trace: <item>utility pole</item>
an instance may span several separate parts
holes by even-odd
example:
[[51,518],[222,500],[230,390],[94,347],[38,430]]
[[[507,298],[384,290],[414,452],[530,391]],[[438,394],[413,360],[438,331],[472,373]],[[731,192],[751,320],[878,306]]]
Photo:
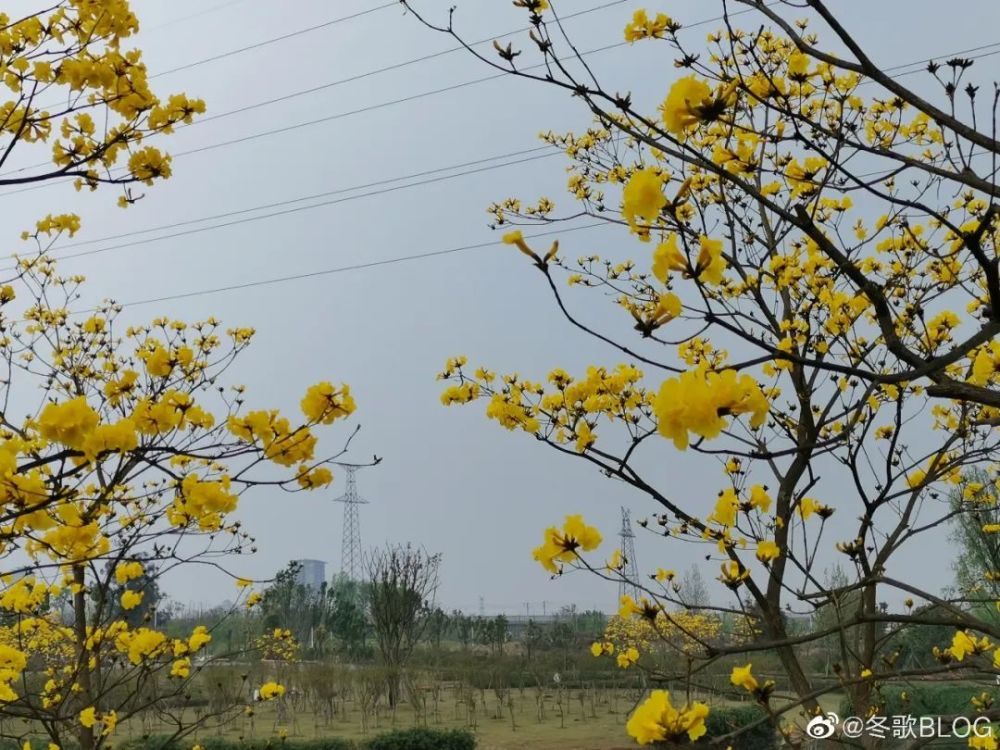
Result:
[[347,476],[345,493],[333,501],[344,504],[342,543],[342,562],[341,571],[349,580],[358,581],[363,577],[363,550],[361,540],[359,512],[359,505],[368,503],[368,501],[360,497],[357,492],[356,471],[362,466],[351,464],[336,464],[345,469]]
[[621,510],[622,525],[619,533],[620,541],[620,548],[623,560],[623,565],[619,573],[621,577],[619,583],[619,600],[626,595],[636,600],[639,598],[638,575],[634,542],[634,533],[632,529],[629,510],[622,505]]

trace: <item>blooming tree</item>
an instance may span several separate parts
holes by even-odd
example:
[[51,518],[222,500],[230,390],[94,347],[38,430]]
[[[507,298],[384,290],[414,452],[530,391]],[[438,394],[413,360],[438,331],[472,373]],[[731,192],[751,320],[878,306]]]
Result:
[[[256,487],[300,491],[328,485],[333,476],[318,448],[317,430],[349,416],[355,408],[348,386],[321,382],[305,391],[299,416],[244,408],[245,392],[227,374],[254,337],[252,328],[226,328],[215,318],[192,323],[163,318],[135,327],[121,323],[121,306],[110,300],[82,314],[78,309],[83,277],[60,275],[49,252],[54,242],[79,230],[79,216],[53,213],[22,234],[26,246],[0,286],[0,554],[4,561],[0,601],[0,713],[27,721],[3,723],[5,737],[46,736],[51,750],[70,744],[93,750],[111,743],[117,724],[139,713],[156,711],[177,738],[199,724],[183,703],[213,635],[202,625],[182,637],[168,637],[149,613],[133,624],[122,614],[139,608],[152,582],[178,565],[222,566],[227,556],[252,549],[253,539],[234,516],[242,494]],[[126,0],[65,0],[17,20],[0,13],[0,73],[9,98],[0,110],[0,185],[72,178],[78,189],[110,183],[122,186],[121,205],[140,199],[133,187],[171,176],[170,157],[149,142],[204,111],[204,103],[177,93],[162,101],[151,91],[140,51],[124,47],[139,25]],[[10,159],[39,152],[39,143],[51,149],[49,162],[26,166]],[[265,700],[282,695],[281,685],[264,684],[259,691]],[[240,604],[253,606],[261,595],[247,591]],[[209,713],[219,718],[234,709],[230,706]]]
[[[912,86],[887,74],[822,0],[807,0],[794,9],[785,3],[720,2],[719,30],[694,47],[680,20],[640,9],[624,25],[625,42],[657,45],[675,80],[664,79],[656,102],[608,87],[592,63],[573,46],[550,0],[515,0],[530,21],[527,35],[470,52],[501,71],[560,89],[585,105],[595,119],[585,132],[541,136],[568,156],[571,208],[560,212],[549,197],[505,198],[489,208],[505,242],[529,257],[570,324],[614,349],[624,361],[573,374],[558,369],[536,380],[469,367],[461,356],[447,362],[444,404],[486,401],[486,416],[635,487],[659,507],[642,525],[665,539],[665,565],[677,539],[704,545],[721,582],[733,592],[732,605],[711,608],[723,617],[753,616],[756,639],[719,643],[692,631],[694,674],[764,651],[776,653],[784,673],[780,681],[758,681],[748,663],[731,672],[731,695],[752,695],[788,739],[815,714],[825,693],[844,691],[859,716],[882,711],[884,685],[917,676],[990,674],[1000,665],[997,618],[981,616],[982,591],[938,595],[899,560],[931,545],[943,550],[950,520],[996,501],[1000,348],[1000,288],[995,85],[982,93],[969,58],[927,63],[923,82]],[[578,261],[537,245],[518,226],[554,223],[583,216],[618,225],[634,242],[631,253],[584,251]],[[620,554],[605,565],[588,554],[602,542],[599,531],[571,515],[563,526],[548,529],[534,557],[553,574],[580,568],[613,580],[623,575]],[[669,695],[657,692],[633,717],[627,729],[641,743],[702,735],[706,707],[693,702],[676,708]],[[620,616],[657,623],[699,603],[681,602],[669,578],[650,572],[638,601],[625,598]],[[896,634],[918,625],[947,625],[954,638],[936,647],[930,669],[904,670],[892,647]],[[689,465],[706,467],[704,485],[692,496],[651,477],[666,451],[684,452]],[[813,680],[802,659],[806,646],[850,628],[852,639],[840,639],[835,684]],[[822,608],[838,613],[830,628],[791,634],[784,613],[812,614]],[[575,310],[596,300],[614,300],[623,316],[601,329]],[[948,502],[948,487],[975,465],[987,479],[966,485],[959,503]],[[835,589],[825,585],[821,570],[838,559],[849,567],[848,581]],[[408,0],[422,22],[462,41],[453,13],[442,26]],[[970,702],[968,714],[997,718],[995,707]],[[660,666],[653,676],[674,681],[690,677]],[[978,737],[979,747],[996,747],[993,737]]]

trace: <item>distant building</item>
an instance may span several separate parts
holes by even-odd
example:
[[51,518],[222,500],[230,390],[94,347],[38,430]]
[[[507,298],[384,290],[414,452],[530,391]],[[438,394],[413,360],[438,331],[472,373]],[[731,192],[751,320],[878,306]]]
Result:
[[316,589],[320,589],[326,581],[325,562],[320,560],[310,559],[302,559],[294,561],[298,566],[295,580],[297,584]]

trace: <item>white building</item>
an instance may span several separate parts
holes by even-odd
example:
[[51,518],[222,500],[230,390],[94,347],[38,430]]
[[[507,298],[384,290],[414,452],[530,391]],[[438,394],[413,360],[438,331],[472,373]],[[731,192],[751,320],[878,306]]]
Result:
[[301,559],[294,561],[298,566],[295,580],[297,584],[313,588],[318,590],[322,587],[326,580],[325,565],[324,561],[312,559]]

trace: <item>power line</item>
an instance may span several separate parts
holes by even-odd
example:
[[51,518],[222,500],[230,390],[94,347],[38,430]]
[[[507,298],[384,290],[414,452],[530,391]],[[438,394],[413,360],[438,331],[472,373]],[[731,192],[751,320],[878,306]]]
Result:
[[[289,125],[182,151],[171,153],[172,157],[177,158],[251,141],[353,116],[495,80],[508,76],[509,72],[501,72],[491,75],[395,99],[377,103],[327,116]],[[0,193],[0,197],[38,190],[65,183],[70,180],[52,180],[15,189]],[[627,42],[619,42],[590,50],[580,55],[587,56],[625,46]],[[886,72],[916,65],[925,65],[927,61],[921,61],[896,65],[885,68]],[[992,46],[1000,46],[1000,42],[963,51],[947,53],[936,57],[948,57],[977,49],[986,49]],[[969,59],[979,59],[1000,54],[1000,49],[979,55],[974,55]],[[920,72],[923,68],[900,73],[893,77],[898,78]],[[525,71],[545,67],[543,63],[521,69]],[[688,28],[720,19],[715,18],[689,25]],[[47,164],[46,162],[14,171],[22,171]],[[226,116],[231,113],[220,113],[216,118]],[[252,108],[257,105],[250,105],[242,110]]]
[[[177,295],[171,295],[126,303],[129,307],[176,299],[180,299],[216,293],[279,283],[333,274],[410,261],[481,248],[497,244],[496,242],[487,242],[425,253],[406,256],[336,268],[281,277],[275,277],[258,281],[185,293]],[[530,237],[540,237],[558,233],[565,233],[603,226],[611,226],[603,221],[591,224],[567,229],[556,230],[534,234]],[[507,164],[500,164],[476,170],[469,170],[468,172],[445,176],[430,181],[437,181],[441,179],[448,179],[468,174],[509,165]],[[195,231],[204,231],[225,226],[230,226],[236,223],[242,223],[263,218],[268,218],[272,215],[267,215],[260,217],[251,217],[239,222],[231,222],[221,225],[203,228]],[[283,212],[278,212],[273,215],[281,215],[295,211],[318,207],[339,201],[332,201]],[[117,247],[110,247],[88,252],[65,256],[67,258],[115,249]],[[512,162],[510,164],[521,163],[538,159],[544,155],[540,155]],[[166,236],[128,244],[125,246],[170,238]],[[916,63],[910,63],[890,67],[885,70],[898,70]],[[392,190],[416,186],[423,183],[417,183],[393,187]],[[977,56],[972,59],[1000,54],[1000,50]],[[512,152],[513,155],[539,150],[546,147],[538,147],[538,149],[529,149],[522,152]],[[976,49],[986,49],[994,45],[984,45],[977,48],[973,48],[967,51],[972,51]],[[233,214],[260,209],[247,209],[229,213]],[[492,161],[499,157],[495,157],[476,161],[480,162]],[[397,178],[380,182],[393,182],[403,178]],[[920,71],[910,71],[899,75],[907,75]],[[150,229],[135,233],[144,233],[157,230]],[[180,233],[171,236],[194,233],[191,231]],[[200,220],[195,220],[191,222],[181,222],[177,224],[195,223]],[[305,197],[298,199],[294,199],[290,202],[309,199]],[[80,245],[102,240],[93,240],[86,243],[74,243]],[[370,194],[378,194],[387,191],[374,191]],[[962,54],[966,51],[953,53],[948,55]],[[362,195],[353,197],[366,197]],[[437,170],[429,170],[432,172]]]
[[231,6],[239,4],[247,0],[228,0],[230,1],[217,4],[190,14],[172,19],[147,29],[140,27],[141,34],[145,34],[187,21],[210,14]]
[[[198,118],[186,127],[215,120],[311,94],[324,90],[441,57],[455,52],[465,50],[465,46],[460,45],[443,50],[367,71],[305,89],[247,105],[231,110]],[[596,6],[562,16],[561,22],[623,4],[632,0],[614,0]],[[453,86],[419,94],[415,98],[437,94],[503,77],[506,71],[495,75],[457,84]],[[468,43],[468,47],[475,47],[490,43],[495,39],[529,31],[533,27],[523,27]],[[581,53],[585,56],[625,46],[630,43],[622,41]],[[693,28],[721,20],[722,16],[699,20],[683,27],[684,29]],[[410,97],[375,105],[375,108],[410,101]],[[547,63],[541,63],[521,69],[534,70],[545,67]],[[752,12],[751,8],[730,14],[734,16]],[[371,110],[366,108],[343,114],[348,115]]]
[[[192,229],[183,230],[155,237],[141,239],[115,245],[56,256],[54,260],[66,260],[105,253],[110,251],[127,248],[234,226],[292,214],[362,198],[371,197],[410,188],[422,186],[502,167],[510,166],[561,154],[558,150],[549,153],[533,156],[500,164],[472,169],[450,175],[439,176],[416,182],[371,191],[355,195],[342,197],[305,206],[300,206],[273,212]],[[2,270],[14,270],[13,266]]]
[[[181,129],[231,116],[314,93],[427,61],[465,49],[461,45],[339,79],[312,87],[215,114],[197,118],[190,123],[176,128]],[[383,107],[410,101],[410,98],[404,98],[338,114],[328,118],[301,124],[302,127],[358,114]],[[564,21],[622,4],[632,0],[614,0],[563,16]],[[49,165],[49,160],[2,172],[0,176],[15,174]],[[195,66],[222,56],[217,56],[156,74],[161,75]],[[457,88],[502,77],[504,73],[459,84]],[[421,98],[453,89],[448,88],[420,94],[413,98]],[[209,146],[213,148],[243,142],[243,138]],[[523,27],[500,35],[505,36],[526,31],[532,27]],[[470,46],[478,46],[492,41],[492,37],[471,43]],[[175,157],[199,152],[196,150],[174,153]],[[13,190],[6,194],[14,194],[35,188]],[[282,131],[269,131],[254,137],[261,137]],[[541,66],[532,66],[532,70]],[[253,46],[241,49],[252,49]]]
[[[380,68],[269,99],[264,100],[212,115],[200,117],[192,121],[187,127],[205,123],[312,94],[338,86],[435,58],[464,48],[457,47],[451,49]],[[949,53],[948,57],[1000,46],[1000,42],[990,44]],[[625,46],[628,42],[621,42],[592,50],[581,54],[585,56]],[[927,61],[923,60],[884,68],[885,72],[899,70],[916,65],[925,66]],[[457,87],[482,83],[508,74],[501,73],[496,75],[482,78],[460,84]],[[448,88],[417,95],[421,97],[452,90]],[[379,106],[386,106],[403,102],[409,99],[391,101]],[[579,15],[609,6],[605,5],[575,14]],[[533,70],[545,66],[541,64],[528,67],[522,70]],[[482,45],[483,40],[469,45],[474,46]],[[616,0],[616,4],[627,0]],[[358,112],[354,111],[345,114],[355,114]]]
[[[231,285],[120,303],[124,307],[132,307],[174,300],[191,298],[225,292],[302,280],[377,267],[425,259],[503,245],[501,241],[492,241],[466,245],[439,250],[338,267],[329,269],[271,278]],[[604,221],[574,227],[557,229],[524,236],[527,240],[558,234],[565,234],[599,227],[614,226]],[[80,312],[93,312],[94,309]]]
[[[443,50],[367,71],[312,87],[248,105],[224,112],[199,118],[192,121],[191,125],[207,122],[293,99],[384,73],[400,69],[448,55],[466,49],[460,45]],[[565,21],[622,4],[633,0],[614,0],[563,16],[560,20]],[[469,47],[476,47],[492,42],[496,37],[490,37],[469,43]],[[523,27],[498,36],[507,36],[528,31],[533,27]]]
[[[175,158],[199,153],[337,120],[499,79],[510,74],[501,72],[495,74],[326,116],[245,136],[173,153]],[[197,119],[186,127],[223,118],[317,92],[384,72],[404,67],[457,51],[464,47],[455,47],[446,50],[323,84],[306,89]],[[395,4],[390,3],[364,11],[267,41],[268,43],[358,17]],[[565,16],[571,18],[612,7],[629,0],[615,0]],[[1,195],[12,195],[27,192],[67,181],[54,181],[7,191]],[[220,55],[163,72],[160,75],[191,67],[215,59],[235,54],[240,50],[234,50]],[[628,42],[623,41],[584,52],[582,57],[626,46]],[[993,43],[945,54],[952,56],[1000,46],[1000,43]],[[17,173],[48,165],[49,161],[35,164],[1,173],[0,176]],[[925,60],[889,66],[883,70],[890,71],[926,64]],[[683,28],[692,28],[721,20],[721,16],[691,23]],[[521,69],[527,71],[541,68],[546,65],[542,63]],[[976,59],[1000,53],[999,50],[971,58]],[[243,51],[261,46],[263,42],[239,49]],[[731,14],[733,16],[752,12],[752,8]],[[479,46],[489,40],[479,40],[469,46]],[[506,33],[502,36],[521,32],[523,28]]]
[[[290,132],[303,128],[360,114],[498,79],[510,74],[506,72],[496,74],[452,85],[327,116],[212,144],[172,153],[174,158],[200,153],[232,145],[236,145],[268,136]],[[0,193],[0,197],[43,189],[68,182],[70,180],[50,180]],[[597,48],[581,54],[589,55],[621,47],[626,43],[622,42]],[[978,49],[987,49],[1000,43],[996,43],[956,52],[946,53],[935,57],[948,57],[969,52]],[[916,65],[925,65],[927,61],[921,61],[896,65],[885,68],[886,72]],[[1000,49],[974,56],[969,59],[979,59],[1000,54]],[[899,78],[921,72],[922,68],[897,74],[892,78]],[[708,19],[698,24],[706,23],[720,19]],[[541,66],[537,65],[521,70],[529,70]],[[23,171],[33,167],[26,167],[14,171]],[[216,117],[225,116],[225,112]],[[46,163],[33,166],[44,166]]]
[[240,54],[293,38],[318,30],[326,28],[382,10],[399,5],[399,3],[394,1],[308,27],[260,41],[243,47],[231,50],[156,73],[148,78],[153,79]]
[[[117,234],[59,245],[58,248],[63,249],[89,245],[196,224],[258,211],[290,205],[304,201],[333,196],[428,176],[502,160],[532,154],[552,149],[548,144],[536,147],[483,158],[379,180],[293,198],[230,211]],[[488,167],[490,169],[500,168],[525,161],[507,162]],[[463,172],[449,177],[458,177],[472,172]],[[554,155],[562,151],[554,151],[543,156]],[[411,187],[421,183],[403,186]],[[484,169],[474,171],[488,171]]]
[[[499,73],[493,75],[403,97],[327,116],[276,128],[186,150],[171,153],[173,159],[214,150],[220,148],[245,143],[262,138],[286,133],[324,123],[330,122],[451,91],[503,77],[508,73]],[[64,184],[70,180],[51,180],[38,184],[30,185],[0,193],[0,197],[18,194],[46,188],[58,184]],[[121,172],[125,168],[117,168],[113,171]]]
[[[97,249],[58,256],[58,259],[71,259],[140,245],[282,216],[391,192],[438,182],[549,157],[559,152],[552,152],[499,164],[463,171],[458,173],[341,198],[222,223]],[[166,230],[267,209],[276,208],[319,198],[347,193],[409,179],[447,172],[465,167],[545,150],[546,146],[496,156],[360,185],[300,197],[175,223],[64,245],[63,248],[84,246],[121,238]],[[886,70],[899,69],[911,64],[892,66]],[[984,45],[975,49],[984,49],[994,45]],[[1000,54],[998,50],[990,54]],[[177,154],[186,155],[190,151]],[[962,54],[962,51],[949,54]]]
[[[399,4],[393,1],[370,9],[334,19],[329,21],[268,39],[249,45],[195,61],[148,76],[149,80],[233,56],[305,34],[364,16],[368,14]],[[203,15],[244,1],[245,0],[231,0],[231,1],[154,27],[151,31],[166,26]],[[47,165],[50,162],[43,162],[0,173],[0,175],[11,174]],[[55,105],[53,104],[36,108],[46,110]]]

